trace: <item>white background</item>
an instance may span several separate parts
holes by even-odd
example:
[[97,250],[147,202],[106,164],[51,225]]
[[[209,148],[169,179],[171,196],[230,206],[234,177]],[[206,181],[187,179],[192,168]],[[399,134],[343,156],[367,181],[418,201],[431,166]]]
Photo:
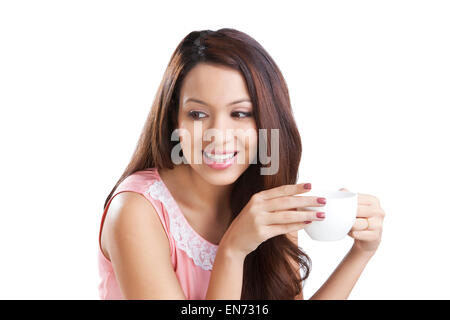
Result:
[[[300,168],[300,181],[376,195],[386,213],[382,243],[352,291],[349,299],[449,299],[449,181],[448,112],[450,105],[450,9],[448,1],[389,1],[168,1],[0,1],[0,135],[1,139],[0,194],[0,299],[97,299],[99,278],[97,267],[98,233],[103,203],[129,161],[171,54],[183,37],[193,30],[233,28],[246,32],[262,44],[278,64],[286,79],[303,144],[303,153]],[[300,244],[313,260],[312,272],[305,285],[305,298],[309,298],[333,272],[353,243],[351,237],[334,243],[313,241],[301,230]]]

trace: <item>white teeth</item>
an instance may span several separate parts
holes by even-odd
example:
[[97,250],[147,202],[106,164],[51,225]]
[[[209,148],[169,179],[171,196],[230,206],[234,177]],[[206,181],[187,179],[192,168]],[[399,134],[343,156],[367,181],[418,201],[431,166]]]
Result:
[[233,158],[235,153],[223,154],[221,155],[217,154],[212,154],[205,152],[204,151],[205,156],[210,159],[212,160],[219,161],[229,160],[229,159]]

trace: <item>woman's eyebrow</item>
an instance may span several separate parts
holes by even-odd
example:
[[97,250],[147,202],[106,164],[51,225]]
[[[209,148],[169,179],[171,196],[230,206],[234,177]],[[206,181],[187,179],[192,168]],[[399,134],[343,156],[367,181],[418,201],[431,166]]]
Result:
[[[191,101],[192,102],[194,102],[205,105],[211,107],[207,103],[201,100],[194,98],[189,98],[185,100],[184,104],[185,104]],[[230,106],[238,103],[245,102],[252,102],[247,98],[243,98],[238,100],[237,100],[228,104],[227,106]]]

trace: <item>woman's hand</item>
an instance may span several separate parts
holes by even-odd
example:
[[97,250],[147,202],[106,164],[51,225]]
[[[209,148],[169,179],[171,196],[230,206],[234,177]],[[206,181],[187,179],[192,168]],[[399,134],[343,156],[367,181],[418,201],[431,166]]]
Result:
[[[373,255],[377,249],[381,241],[383,222],[385,215],[384,211],[380,205],[380,201],[375,196],[367,194],[362,194],[358,193],[358,208],[356,221],[348,234],[351,237],[355,239],[352,250],[356,250],[365,254]],[[346,189],[341,187],[340,191],[349,191]]]
[[323,218],[319,218],[316,211],[306,210],[302,210],[303,207],[319,207],[318,212],[324,204],[314,196],[293,196],[310,191],[312,185],[308,184],[294,184],[292,185],[286,185],[262,191],[254,194],[246,205],[238,215],[232,222],[224,235],[219,245],[227,247],[233,251],[243,255],[243,257],[254,250],[264,241],[275,236],[300,230],[308,223],[314,220],[323,220]]

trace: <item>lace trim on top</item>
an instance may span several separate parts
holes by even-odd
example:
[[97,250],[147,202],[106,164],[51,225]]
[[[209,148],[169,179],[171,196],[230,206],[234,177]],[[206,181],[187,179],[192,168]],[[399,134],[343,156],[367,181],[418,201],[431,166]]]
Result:
[[189,224],[174,199],[171,195],[170,192],[161,180],[157,180],[151,184],[146,192],[153,198],[162,202],[168,213],[170,224],[170,231],[175,241],[178,248],[186,252],[186,253],[194,262],[198,266],[205,270],[212,270],[212,269],[218,246],[209,242],[196,233]]

